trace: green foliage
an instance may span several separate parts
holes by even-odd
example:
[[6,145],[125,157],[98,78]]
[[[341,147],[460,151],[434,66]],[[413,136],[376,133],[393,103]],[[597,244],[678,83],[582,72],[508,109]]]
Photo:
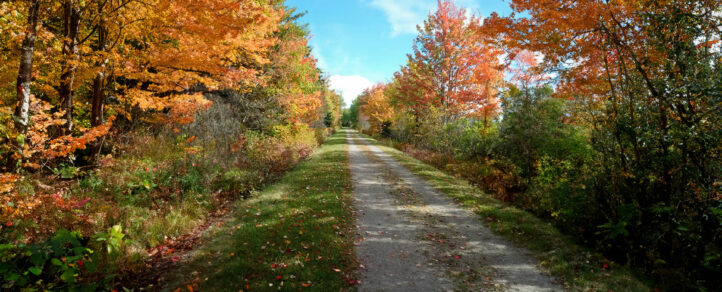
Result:
[[518,89],[512,85],[504,99],[504,117],[500,125],[501,142],[499,146],[499,153],[510,160],[520,168],[522,177],[534,177],[539,159],[544,157],[581,163],[588,158],[591,153],[582,130],[578,127],[567,123],[570,112],[565,109],[565,101],[552,98],[553,90],[547,87],[529,88]]
[[352,103],[348,109],[344,109],[342,117],[342,126],[356,128],[358,127],[358,122],[359,112],[361,104],[360,103],[360,99],[356,98]]
[[332,127],[334,124],[334,120],[333,113],[329,112],[324,116],[324,125],[327,127]]
[[[0,245],[0,272],[3,278],[3,289],[15,290],[29,288],[43,290],[58,290],[93,291],[98,287],[112,279],[107,266],[101,268],[98,261],[104,258],[91,248],[90,239],[84,237],[78,232],[73,232],[66,230],[60,230],[46,242],[31,245],[17,244],[19,245],[7,244]],[[105,246],[109,253],[118,253],[123,241],[122,229],[118,226],[113,226],[107,236],[101,235],[95,237],[99,247]],[[101,271],[110,276],[97,283],[80,281],[84,277],[90,277]]]
[[392,122],[390,121],[384,121],[382,124],[381,134],[379,135],[384,138],[390,138],[391,136],[391,130]]
[[60,164],[59,168],[54,168],[52,171],[62,179],[72,179],[76,177],[79,173],[80,169],[71,165],[64,164]]
[[97,233],[94,237],[95,241],[99,242],[104,243],[108,255],[117,255],[120,253],[123,243],[123,239],[125,235],[122,230],[122,226],[118,225],[115,225],[106,232]]
[[100,190],[104,183],[104,181],[92,173],[91,173],[79,180],[79,185],[81,188],[88,189],[94,192],[96,192]]
[[126,187],[130,190],[131,194],[142,194],[147,193],[153,190],[158,186],[157,181],[158,173],[154,171],[140,169],[135,171],[134,175],[135,179],[127,183]]
[[590,233],[594,231],[595,227],[594,223],[599,221],[598,215],[600,211],[595,203],[593,195],[587,185],[591,176],[589,169],[583,165],[579,165],[571,159],[557,158],[543,156],[536,163],[535,171],[536,175],[528,179],[528,190],[518,195],[516,204],[541,216],[553,219],[562,230],[579,235],[584,239],[584,232]]
[[215,183],[215,187],[224,191],[236,193],[246,195],[250,194],[251,191],[255,190],[258,185],[258,174],[247,170],[232,169],[224,173],[217,179]]
[[429,108],[423,117],[414,117],[410,115],[400,115],[386,125],[390,137],[399,142],[410,143],[418,147],[446,154],[456,158],[470,160],[476,157],[491,157],[499,144],[499,131],[496,123],[472,118],[460,117],[449,114],[439,109]]
[[205,182],[205,178],[203,173],[203,169],[193,166],[193,162],[187,162],[186,169],[185,173],[177,177],[176,179],[179,185],[180,189],[187,192],[190,191],[198,193],[206,193]]

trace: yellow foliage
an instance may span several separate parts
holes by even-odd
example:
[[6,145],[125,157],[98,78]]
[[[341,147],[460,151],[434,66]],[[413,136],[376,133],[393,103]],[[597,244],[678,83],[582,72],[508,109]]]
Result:
[[390,99],[386,93],[387,86],[383,84],[378,84],[373,87],[368,89],[359,97],[362,105],[359,110],[360,112],[368,117],[369,129],[372,133],[381,133],[383,127],[383,123],[391,121],[395,114],[395,108],[390,103]]

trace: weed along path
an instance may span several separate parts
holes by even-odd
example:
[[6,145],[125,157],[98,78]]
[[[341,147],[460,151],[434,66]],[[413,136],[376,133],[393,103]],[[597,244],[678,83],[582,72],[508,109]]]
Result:
[[562,291],[561,287],[550,277],[540,271],[535,260],[523,250],[513,246],[484,227],[476,214],[461,207],[437,192],[426,182],[406,169],[393,158],[354,132],[347,131],[350,166],[354,193],[353,204],[357,218],[356,254],[360,262],[359,291],[434,291],[467,290],[534,291]]

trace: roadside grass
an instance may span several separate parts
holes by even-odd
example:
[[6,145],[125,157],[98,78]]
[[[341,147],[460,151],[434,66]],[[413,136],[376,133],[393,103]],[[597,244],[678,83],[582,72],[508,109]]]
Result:
[[295,290],[304,289],[315,291],[335,291],[352,290],[355,282],[353,275],[356,266],[351,229],[353,225],[350,206],[351,188],[345,132],[341,131],[330,137],[324,145],[308,160],[302,162],[276,183],[263,190],[253,194],[246,200],[239,201],[235,207],[231,218],[206,233],[204,243],[174,272],[168,274],[168,288],[237,291]]
[[563,234],[550,223],[536,217],[529,213],[497,200],[466,181],[448,174],[407,155],[401,151],[389,146],[366,135],[359,133],[365,139],[393,157],[411,171],[427,180],[438,190],[452,198],[466,208],[478,214],[489,228],[497,234],[516,244],[529,250],[540,262],[542,267],[563,282],[566,288],[579,291],[649,291],[652,289],[642,280],[644,276],[636,274],[630,267],[615,264],[596,251],[576,244],[573,238]]

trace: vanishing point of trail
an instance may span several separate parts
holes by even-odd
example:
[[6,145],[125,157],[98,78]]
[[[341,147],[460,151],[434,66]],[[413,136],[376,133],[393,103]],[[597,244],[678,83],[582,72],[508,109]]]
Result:
[[359,291],[440,291],[463,290],[540,291],[561,291],[562,287],[555,283],[553,278],[541,272],[537,266],[537,262],[522,249],[516,248],[484,227],[476,214],[458,206],[453,201],[435,191],[429,184],[403,167],[393,158],[354,132],[347,131],[349,155],[354,191],[354,207],[357,219],[358,233],[355,240],[357,256],[361,265]]

